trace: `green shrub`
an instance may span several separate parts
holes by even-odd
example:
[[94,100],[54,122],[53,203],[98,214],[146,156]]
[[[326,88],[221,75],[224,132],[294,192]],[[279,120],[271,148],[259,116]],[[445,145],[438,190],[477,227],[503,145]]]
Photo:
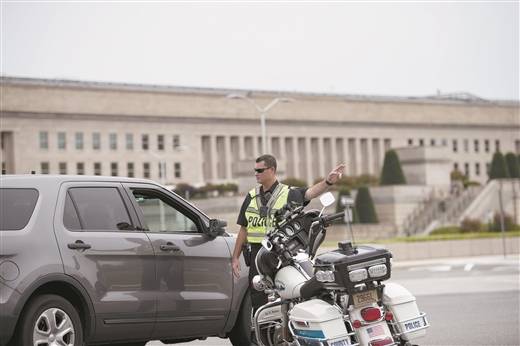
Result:
[[508,172],[506,163],[503,155],[501,152],[497,151],[493,156],[489,177],[492,181],[494,179],[509,178],[509,174]]
[[378,223],[378,220],[374,205],[368,187],[362,187],[358,189],[355,201],[356,218],[358,223]]
[[187,183],[181,183],[177,184],[174,190],[175,193],[184,198],[189,197],[187,198],[192,198],[196,193],[197,189],[189,184]]
[[400,162],[397,153],[393,150],[388,150],[385,155],[382,171],[380,185],[384,186],[389,185],[402,185],[406,184],[406,180],[402,170]]
[[520,162],[516,156],[516,155],[511,152],[509,152],[505,155],[505,159],[509,175],[509,177],[514,178],[520,178]]
[[466,218],[461,222],[460,229],[461,233],[476,232],[481,231],[483,228],[481,221],[477,219]]
[[307,187],[307,183],[303,180],[297,178],[291,177],[289,177],[284,180],[282,180],[282,183],[293,187]]
[[[501,213],[499,212],[495,212],[492,223],[488,224],[489,230],[490,231],[501,231]],[[519,226],[514,224],[514,221],[511,215],[504,213],[504,230],[506,231],[510,231],[518,229]]]
[[334,187],[338,189],[338,190],[342,188],[347,188],[352,190],[357,189],[363,186],[375,186],[379,185],[379,180],[376,176],[365,174],[357,176],[344,176],[338,180]]

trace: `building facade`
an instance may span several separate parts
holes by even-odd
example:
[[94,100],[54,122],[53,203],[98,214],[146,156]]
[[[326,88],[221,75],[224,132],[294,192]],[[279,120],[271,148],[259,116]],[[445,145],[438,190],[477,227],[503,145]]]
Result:
[[279,104],[267,113],[267,150],[279,159],[281,177],[295,177],[311,182],[326,175],[338,162],[346,162],[348,175],[370,174],[379,176],[386,150],[406,146],[447,146],[453,167],[467,174],[470,179],[484,183],[487,179],[487,171],[494,151],[520,153],[520,110],[518,101],[491,101],[460,95],[408,98],[361,96],[187,88],[15,78],[3,77],[1,81],[1,117],[2,169],[7,173],[79,174],[131,176],[149,178],[169,184],[187,183],[194,184],[234,182],[240,174],[240,163],[250,159],[252,175],[253,159],[261,153],[262,141],[259,113],[247,102],[226,97],[232,93],[241,93],[263,107],[276,97],[290,97],[293,102]]

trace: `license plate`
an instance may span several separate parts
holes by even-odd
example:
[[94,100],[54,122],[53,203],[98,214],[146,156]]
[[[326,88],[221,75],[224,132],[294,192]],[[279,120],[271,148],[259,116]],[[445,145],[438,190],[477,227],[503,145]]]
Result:
[[418,318],[411,320],[407,321],[403,323],[402,324],[403,330],[404,328],[403,332],[408,333],[406,332],[411,332],[415,330],[425,326],[426,324],[424,317],[418,317]]
[[338,340],[340,341],[335,341],[330,343],[330,346],[348,346],[350,345],[347,340]]
[[377,296],[377,291],[375,290],[371,290],[363,292],[354,294],[353,297],[353,302],[355,307],[363,306],[364,305],[368,305],[366,304],[377,302],[378,297]]

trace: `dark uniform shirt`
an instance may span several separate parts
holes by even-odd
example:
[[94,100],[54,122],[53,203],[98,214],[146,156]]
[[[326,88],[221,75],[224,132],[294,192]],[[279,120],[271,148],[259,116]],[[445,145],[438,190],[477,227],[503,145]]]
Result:
[[[290,188],[287,202],[295,202],[299,204],[307,204],[309,201],[305,201],[305,194],[308,188]],[[247,228],[247,220],[245,214],[246,210],[249,205],[251,201],[251,197],[249,193],[248,193],[244,200],[239,213],[237,221],[237,225],[243,226]],[[269,198],[272,194],[279,183],[277,180],[271,187],[268,191],[263,192],[263,187],[260,188],[260,195],[261,203],[265,206],[268,202]]]

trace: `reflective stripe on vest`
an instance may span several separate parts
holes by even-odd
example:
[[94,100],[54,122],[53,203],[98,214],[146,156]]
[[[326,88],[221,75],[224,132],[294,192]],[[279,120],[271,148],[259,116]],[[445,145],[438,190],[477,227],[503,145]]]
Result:
[[245,214],[247,222],[247,241],[250,243],[261,243],[268,229],[272,227],[274,211],[281,209],[287,202],[289,191],[289,186],[280,183],[274,191],[278,193],[273,195],[268,204],[268,217],[260,217],[259,202],[260,198],[256,198],[259,193],[259,189],[254,189],[250,190],[249,194],[251,198],[251,202],[247,208]]

